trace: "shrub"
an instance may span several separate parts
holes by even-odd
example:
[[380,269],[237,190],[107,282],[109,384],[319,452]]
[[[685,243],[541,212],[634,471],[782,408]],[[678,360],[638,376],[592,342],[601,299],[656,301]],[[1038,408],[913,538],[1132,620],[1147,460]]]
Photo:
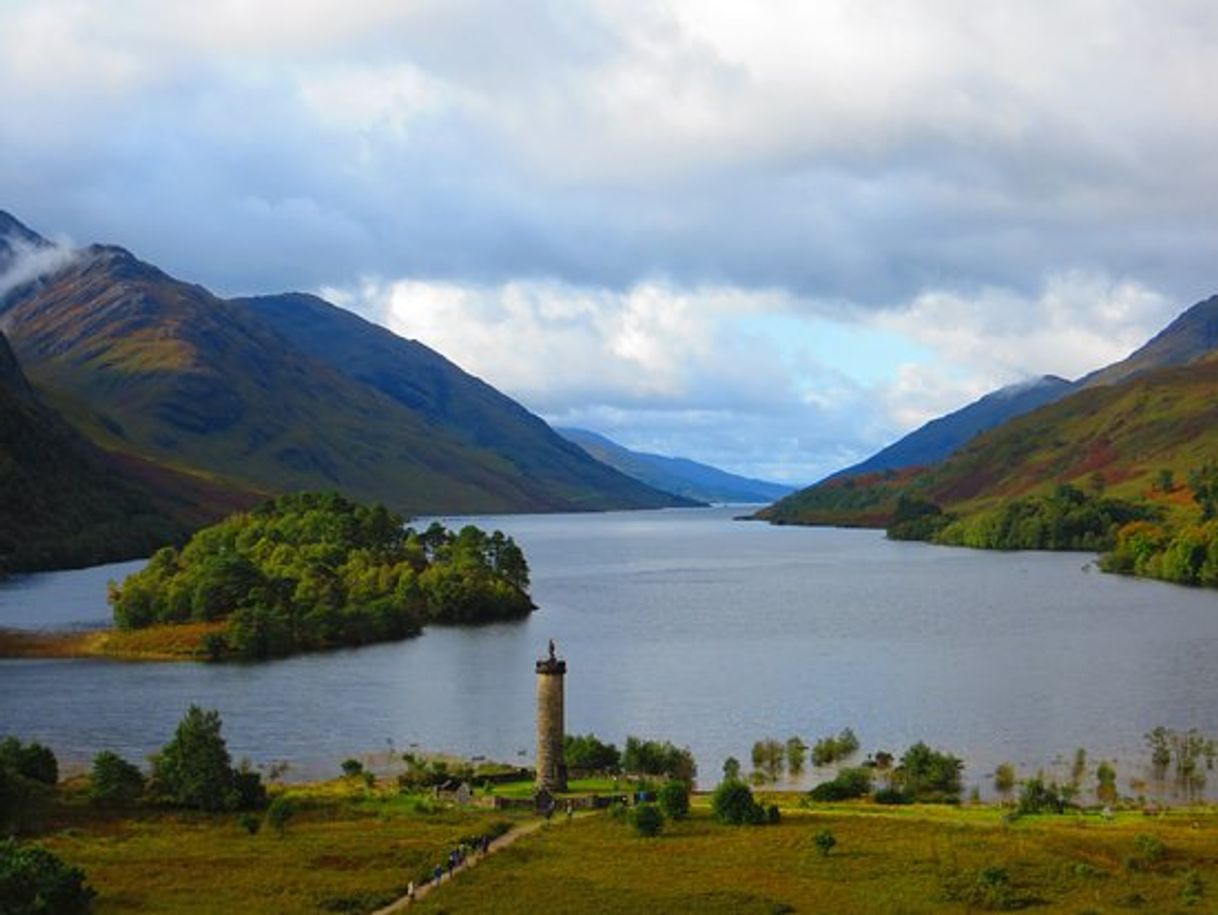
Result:
[[1199,873],[1194,869],[1190,868],[1183,873],[1181,880],[1180,900],[1186,905],[1191,906],[1200,902],[1204,895],[1204,883]]
[[238,820],[238,825],[247,832],[251,836],[255,835],[259,832],[261,825],[261,819],[253,813],[247,812],[241,814]]
[[90,782],[90,798],[96,803],[104,805],[125,806],[137,801],[144,791],[145,781],[143,774],[136,766],[112,751],[106,750],[96,755],[93,761]]
[[764,811],[754,798],[751,790],[746,783],[736,780],[725,780],[716,789],[712,797],[712,810],[717,819],[721,822],[732,825],[755,824],[763,822],[765,817]]
[[825,737],[817,741],[812,748],[812,761],[815,766],[822,767],[847,758],[857,752],[860,743],[851,728],[846,727],[838,735]]
[[1166,848],[1161,839],[1154,835],[1148,834],[1140,834],[1135,836],[1133,841],[1136,852],[1145,863],[1154,863],[1160,861],[1166,854]]
[[1066,799],[1056,783],[1052,782],[1045,784],[1042,775],[1026,780],[1022,786],[1017,809],[1020,814],[1062,813],[1066,806]]
[[765,809],[766,817],[766,822],[772,825],[780,822],[781,814],[779,807],[775,804],[771,804]]
[[341,766],[344,777],[351,778],[362,776],[364,769],[363,763],[359,760],[354,758],[348,758],[342,762]]
[[661,810],[667,818],[676,821],[683,820],[688,816],[690,807],[689,786],[684,782],[673,780],[666,783],[660,790],[658,796],[658,802]]
[[1009,796],[1016,784],[1016,772],[1014,766],[1009,763],[1002,763],[996,769],[994,777],[994,787],[997,792],[1005,798]]
[[697,766],[689,748],[677,748],[673,743],[644,740],[629,735],[626,742],[626,747],[622,757],[622,768],[631,773],[648,775],[667,776],[692,783],[697,773]]
[[285,796],[281,795],[272,800],[267,812],[267,820],[270,826],[275,830],[278,837],[282,838],[285,834],[288,822],[292,819],[296,812],[296,807],[293,801]]
[[818,802],[831,802],[863,797],[870,792],[872,784],[872,771],[865,767],[842,769],[833,780],[816,785],[809,793],[811,799]]
[[826,829],[817,833],[814,837],[814,843],[822,856],[827,857],[832,849],[836,846],[837,840],[831,831]]
[[16,737],[9,737],[0,743],[0,768],[10,769],[25,778],[48,785],[55,785],[58,780],[58,767],[56,758],[50,749],[36,742],[24,745]]
[[645,803],[639,805],[632,810],[629,818],[631,825],[637,834],[644,837],[653,837],[659,834],[663,826],[664,817],[659,807],[650,803]]
[[902,790],[895,787],[886,787],[876,791],[874,795],[874,799],[876,803],[884,805],[903,805],[913,803],[913,799]]
[[903,756],[897,774],[909,796],[917,801],[942,802],[957,802],[962,790],[961,777],[962,761],[953,755],[932,749],[923,742],[918,742],[909,748]]
[[980,869],[971,879],[967,877],[957,878],[949,885],[947,895],[949,899],[964,903],[966,906],[986,910],[1007,910],[1024,907],[1026,901],[1019,898],[1011,882],[1007,870],[1001,867],[991,866]]
[[36,845],[20,843],[13,839],[0,840],[0,910],[6,915],[82,915],[89,912],[95,892],[85,883],[85,874],[78,868],[68,866],[52,853]]

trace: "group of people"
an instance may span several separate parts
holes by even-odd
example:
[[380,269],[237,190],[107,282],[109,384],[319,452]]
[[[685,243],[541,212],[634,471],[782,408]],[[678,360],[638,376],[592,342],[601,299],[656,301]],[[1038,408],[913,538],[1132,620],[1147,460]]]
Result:
[[[468,861],[472,856],[480,854],[484,855],[488,853],[492,838],[485,836],[476,837],[469,841],[463,841],[448,854],[446,862],[437,863],[433,869],[432,876],[433,885],[438,886],[441,882],[446,871],[450,880],[456,869]],[[409,884],[407,895],[409,899],[414,900],[416,889],[413,881]]]

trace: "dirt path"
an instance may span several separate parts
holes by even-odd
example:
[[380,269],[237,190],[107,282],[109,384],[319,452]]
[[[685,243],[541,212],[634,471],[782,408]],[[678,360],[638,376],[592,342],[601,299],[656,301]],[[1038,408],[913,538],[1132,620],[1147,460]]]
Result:
[[[454,869],[451,877],[445,869],[440,885],[431,880],[416,886],[414,901],[422,900],[432,891],[456,878],[464,871],[475,866],[483,859],[508,847],[522,837],[532,834],[546,825],[547,821],[542,818],[522,827],[513,829],[491,841],[486,853],[468,857],[465,861]],[[388,906],[376,911],[372,915],[392,915],[403,911],[411,905],[412,901],[408,896],[404,896]]]

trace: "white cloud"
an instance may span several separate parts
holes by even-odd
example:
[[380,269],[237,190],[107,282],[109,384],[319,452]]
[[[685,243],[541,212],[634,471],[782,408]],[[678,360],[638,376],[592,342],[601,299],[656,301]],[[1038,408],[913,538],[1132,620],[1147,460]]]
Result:
[[68,266],[80,255],[68,242],[35,245],[16,237],[0,238],[0,253],[6,254],[0,261],[4,268],[0,273],[0,300],[15,288],[50,275]]

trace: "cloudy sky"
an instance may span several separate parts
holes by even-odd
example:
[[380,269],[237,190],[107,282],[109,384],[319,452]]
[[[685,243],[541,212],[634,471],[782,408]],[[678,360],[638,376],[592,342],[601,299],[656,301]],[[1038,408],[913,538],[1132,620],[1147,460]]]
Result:
[[818,2],[371,0],[2,0],[0,19],[0,205],[48,236],[120,243],[174,274],[226,293],[313,290],[436,348],[554,422],[592,428],[632,446],[693,457],[753,475],[806,483],[999,385],[1046,372],[1072,377],[1123,356],[1189,304],[1218,291],[1218,54],[1218,5],[1209,0],[955,0]]

